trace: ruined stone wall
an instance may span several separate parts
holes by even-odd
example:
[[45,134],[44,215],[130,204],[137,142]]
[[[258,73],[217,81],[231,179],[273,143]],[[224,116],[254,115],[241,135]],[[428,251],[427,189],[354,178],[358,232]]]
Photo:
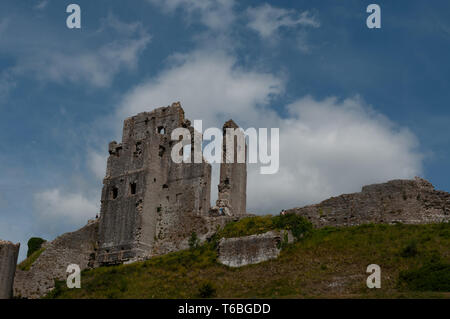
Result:
[[66,273],[67,267],[71,264],[77,264],[83,270],[92,267],[94,264],[95,252],[97,248],[98,226],[98,221],[91,221],[89,224],[77,231],[65,234],[56,238],[55,240],[43,244],[44,250],[28,271],[17,269],[14,284],[14,296],[24,298],[39,298],[45,295],[54,288],[54,279],[65,280],[68,274]]
[[229,222],[237,219],[235,217],[227,216],[219,216],[213,217],[199,216],[192,214],[173,214],[170,218],[170,223],[164,223],[165,230],[161,228],[158,234],[158,239],[155,243],[152,256],[161,255],[176,251],[187,249],[189,248],[189,240],[193,232],[197,235],[200,244],[210,239],[217,231],[219,227],[224,227]]
[[17,260],[20,246],[20,244],[14,244],[10,242],[6,241],[0,240],[0,299],[9,299],[12,297],[13,289],[13,285]]
[[450,193],[435,190],[432,184],[425,180],[417,178],[413,180],[395,180],[385,183],[366,186],[362,188],[362,193],[346,194],[337,197],[333,197],[318,204],[300,208],[296,208],[286,211],[290,213],[296,213],[305,216],[317,227],[330,226],[349,226],[370,223],[393,223],[398,222],[412,224],[446,222],[450,221]]
[[[232,216],[242,216],[246,214],[246,198],[247,176],[247,168],[246,164],[247,156],[247,152],[244,133],[237,128],[239,128],[237,124],[231,120],[230,120],[223,125],[223,139],[222,162],[220,168],[220,183],[218,186],[218,194],[217,207],[225,210],[225,214]],[[227,129],[235,129],[236,134],[233,138],[233,142],[234,158],[230,158],[227,154]],[[244,163],[238,163],[238,155],[242,150],[244,153]],[[244,150],[238,147],[238,139],[242,139],[244,146]]]
[[286,231],[272,231],[262,234],[233,238],[222,238],[219,243],[218,250],[218,261],[223,264],[232,267],[239,267],[251,264],[254,264],[273,259],[278,257],[281,251],[281,243],[287,236],[287,242],[289,243],[293,242],[293,237],[291,233]]
[[157,254],[156,249],[160,245],[157,241],[175,236],[184,236],[184,231],[173,233],[175,225],[181,225],[180,220],[185,220],[183,216],[207,216],[210,208],[211,165],[204,161],[200,163],[176,163],[171,160],[171,151],[176,142],[171,140],[171,134],[174,129],[182,127],[191,131],[192,145],[194,145],[194,130],[189,121],[185,119],[184,112],[179,103],[175,103],[170,106],[156,109],[151,112],[144,112],[125,120],[124,125],[122,143],[110,142],[110,152],[102,195],[102,201],[98,260],[99,264],[118,263],[129,260],[145,258]]

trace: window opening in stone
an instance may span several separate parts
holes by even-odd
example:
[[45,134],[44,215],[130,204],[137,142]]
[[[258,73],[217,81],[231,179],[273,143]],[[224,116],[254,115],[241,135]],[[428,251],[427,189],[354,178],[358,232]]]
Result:
[[130,183],[130,193],[131,195],[135,195],[136,193],[137,186],[136,182],[132,182],[134,183]]
[[159,147],[159,156],[162,157],[165,151],[165,147],[161,145]]
[[139,140],[139,142],[136,142],[135,146],[134,153],[133,152],[134,157],[139,157],[142,153],[142,144]]
[[118,197],[118,189],[117,187],[113,187],[112,192],[112,198],[115,199]]

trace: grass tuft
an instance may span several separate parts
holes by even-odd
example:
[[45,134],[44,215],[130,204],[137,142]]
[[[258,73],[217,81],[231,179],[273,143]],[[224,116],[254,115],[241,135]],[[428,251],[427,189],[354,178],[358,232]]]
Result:
[[31,267],[33,264],[45,250],[45,248],[40,248],[40,249],[31,254],[28,258],[21,262],[18,266],[19,269],[23,271],[27,271],[31,269]]

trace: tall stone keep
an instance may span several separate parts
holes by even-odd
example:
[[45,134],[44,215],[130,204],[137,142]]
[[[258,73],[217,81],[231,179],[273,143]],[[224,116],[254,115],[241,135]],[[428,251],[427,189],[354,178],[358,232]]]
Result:
[[[241,216],[246,215],[246,198],[247,176],[247,146],[245,140],[245,134],[233,120],[228,120],[223,127],[223,138],[222,161],[220,168],[220,182],[218,186],[218,199],[215,206],[223,210],[226,215],[237,216]],[[227,147],[231,146],[232,150],[231,155],[227,153]],[[232,132],[229,129],[233,130],[233,134],[227,138],[227,131]],[[227,139],[229,141],[227,145]]]
[[6,241],[0,240],[0,299],[10,299],[12,296],[14,279],[16,267],[20,244],[14,244],[10,242]]
[[97,261],[101,264],[111,264],[139,258],[144,258],[158,254],[158,249],[167,249],[161,242],[165,239],[171,242],[185,235],[180,233],[183,227],[188,227],[186,216],[207,216],[210,208],[211,165],[204,160],[200,163],[182,163],[178,164],[171,160],[172,147],[179,142],[170,140],[172,131],[177,128],[187,128],[191,133],[191,145],[194,145],[194,130],[189,120],[185,119],[185,115],[180,103],[174,103],[170,106],[158,108],[150,112],[144,112],[124,120],[122,143],[113,142],[109,144],[109,157],[107,163],[107,170],[102,193],[99,235],[99,246]]

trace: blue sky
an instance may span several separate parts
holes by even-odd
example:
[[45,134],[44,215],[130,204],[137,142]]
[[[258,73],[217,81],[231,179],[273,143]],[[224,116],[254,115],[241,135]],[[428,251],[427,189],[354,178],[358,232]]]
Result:
[[[342,193],[359,191],[362,185],[398,178],[410,178],[419,175],[428,179],[439,189],[449,190],[450,101],[450,25],[448,21],[449,1],[377,1],[382,11],[382,29],[373,30],[366,28],[366,7],[373,1],[293,1],[171,0],[21,1],[3,0],[0,6],[0,238],[23,243],[22,258],[28,237],[39,236],[50,239],[64,232],[77,229],[98,212],[108,141],[120,139],[122,120],[128,116],[180,100],[189,119],[203,119],[204,127],[219,126],[231,117],[243,127],[280,127],[280,172],[272,176],[260,176],[255,168],[249,167],[248,210],[260,214],[277,213],[280,209],[310,204]],[[82,11],[82,30],[66,28],[66,5],[78,3]]]

